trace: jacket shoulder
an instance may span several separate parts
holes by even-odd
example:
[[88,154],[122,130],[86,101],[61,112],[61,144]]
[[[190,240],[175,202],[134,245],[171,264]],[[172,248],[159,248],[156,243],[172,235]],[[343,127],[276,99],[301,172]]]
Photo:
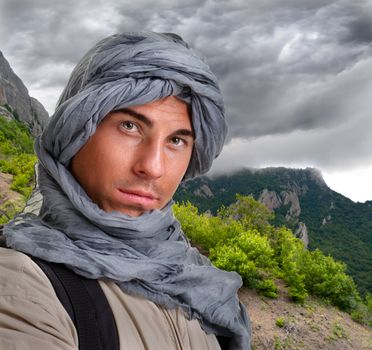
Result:
[[48,278],[38,266],[26,255],[9,248],[0,248],[0,318],[1,322],[0,329],[0,349],[13,349],[16,344],[18,348],[56,349],[77,349],[77,334],[74,326],[66,311],[60,303]]

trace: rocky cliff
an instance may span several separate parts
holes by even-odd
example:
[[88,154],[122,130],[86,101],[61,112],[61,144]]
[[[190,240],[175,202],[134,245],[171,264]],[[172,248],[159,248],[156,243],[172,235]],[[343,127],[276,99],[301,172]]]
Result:
[[[281,223],[293,229],[294,235],[302,240],[307,248],[309,241],[308,230],[305,222],[301,221],[301,198],[309,192],[309,182],[326,191],[330,191],[318,169],[308,168],[304,171],[298,173],[296,179],[294,179],[292,169],[278,168],[268,168],[266,169],[251,169],[251,174],[261,177],[269,177],[270,181],[265,185],[262,183],[256,187],[246,183],[240,188],[238,193],[252,194],[260,202],[266,205],[269,210],[275,212],[280,211]],[[193,202],[198,204],[197,197],[201,198],[200,203],[213,198],[215,199],[214,203],[225,204],[230,204],[230,201],[221,200],[225,194],[233,193],[232,188],[237,188],[226,179],[222,180],[223,184],[215,186],[214,179],[206,181],[207,178],[202,178],[195,189],[191,181],[181,186],[181,191],[178,192],[183,199],[185,192],[192,189]],[[272,181],[272,176],[277,177],[279,172],[280,181]],[[234,183],[236,185],[236,179],[232,176]],[[212,209],[215,213],[215,208],[208,208],[208,210]]]
[[287,223],[291,223],[295,236],[301,239],[307,248],[309,242],[308,233],[306,224],[299,220],[301,212],[301,209],[299,197],[300,194],[295,190],[280,191],[280,194],[275,191],[269,191],[265,188],[261,193],[258,199],[258,201],[264,204],[270,211],[274,211],[279,208],[283,206],[287,206],[288,208],[285,217]]
[[8,62],[0,50],[0,113],[10,118],[17,119],[28,125],[33,135],[38,135],[44,128],[48,122],[49,118],[49,115],[40,102],[30,96],[27,89],[20,78],[15,74]]
[[265,168],[267,169],[245,169],[232,174],[215,177],[202,177],[183,183],[175,195],[175,201],[189,201],[198,207],[201,212],[211,211],[214,215],[222,205],[227,206],[236,201],[236,193],[247,195],[253,195],[255,199],[265,204],[275,215],[274,225],[279,226],[283,225],[291,228],[296,237],[300,237],[309,249],[320,248],[323,252],[347,263],[348,271],[354,278],[362,293],[372,292],[372,202],[356,203],[336,192],[331,190],[324,181],[320,172],[314,169]]

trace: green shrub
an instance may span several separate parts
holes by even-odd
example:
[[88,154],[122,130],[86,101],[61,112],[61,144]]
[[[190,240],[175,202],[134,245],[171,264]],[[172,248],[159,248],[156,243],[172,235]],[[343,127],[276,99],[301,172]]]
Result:
[[[6,173],[13,175],[13,179],[10,188],[11,189],[20,193],[27,199],[31,193],[33,188],[34,170],[34,165],[36,161],[36,157],[33,150],[33,138],[26,126],[18,121],[9,121],[0,116],[0,171]],[[13,217],[15,213],[11,212],[9,216],[2,214],[0,219],[1,223],[8,221],[9,217]]]
[[180,221],[186,234],[195,244],[199,244],[209,251],[210,260],[218,267],[230,271],[236,271],[241,275],[244,285],[256,289],[268,297],[277,297],[277,287],[274,282],[278,277],[286,282],[289,294],[294,301],[303,303],[308,294],[313,294],[349,313],[354,310],[354,317],[365,320],[368,308],[366,302],[363,307],[353,279],[346,274],[346,266],[317,250],[312,252],[305,249],[302,241],[294,236],[291,230],[284,227],[274,228],[268,221],[272,219],[272,215],[267,209],[250,197],[237,196],[237,202],[226,208],[221,208],[216,217],[204,214],[199,215],[197,208],[189,203],[175,205],[174,210],[175,214]]
[[33,152],[33,146],[34,140],[27,127],[23,123],[14,120],[10,121],[1,116],[0,117],[0,153],[2,152],[2,148],[4,143],[8,143],[12,146],[13,154],[25,153],[32,154]]
[[278,297],[278,288],[273,279],[263,277],[263,279],[258,281],[256,287],[259,292],[266,297],[274,299]]
[[230,271],[237,271],[241,276],[245,285],[252,288],[255,288],[260,291],[265,295],[271,297],[277,297],[277,288],[274,282],[270,279],[271,275],[271,270],[275,269],[275,261],[273,257],[274,252],[270,245],[267,237],[261,236],[257,230],[252,230],[243,233],[210,250],[210,260],[218,267]]
[[367,293],[364,302],[359,302],[354,310],[352,311],[351,316],[356,322],[372,327],[372,294]]
[[190,202],[186,203],[173,205],[173,211],[180,222],[185,233],[191,241],[201,246],[205,249],[208,250],[214,247],[221,242],[225,242],[230,238],[234,237],[240,234],[244,230],[239,222],[234,222],[228,223],[219,217],[211,216],[204,214],[199,215],[197,207],[193,206]]
[[232,204],[228,207],[223,207],[218,210],[218,216],[222,218],[223,220],[231,222],[232,221],[238,221],[242,225],[244,230],[253,230],[255,229],[261,232],[263,232],[270,227],[269,221],[274,218],[274,214],[270,212],[266,206],[258,202],[251,196],[245,196],[238,194],[236,196],[236,202]]
[[344,263],[335,261],[331,256],[325,256],[319,249],[311,252],[309,250],[303,259],[302,268],[305,278],[304,282],[307,289],[312,294],[316,295],[346,311],[350,311],[356,308],[358,302],[360,302],[360,297],[355,284],[350,276],[345,273],[346,269],[346,265]]
[[24,203],[20,203],[16,201],[9,201],[9,200],[7,201],[1,205],[0,210],[0,225],[3,224],[7,223],[11,218],[15,216],[17,212],[19,212],[22,208]]
[[296,302],[303,303],[308,293],[307,293],[304,282],[304,275],[301,269],[303,257],[306,252],[302,241],[293,236],[292,231],[284,227],[272,228],[269,232],[270,241],[275,253],[275,258],[278,265],[278,277],[282,278],[289,286],[288,292],[290,297]]
[[242,277],[245,285],[254,287],[260,278],[257,268],[254,262],[248,260],[247,256],[239,247],[231,245],[223,245],[216,249],[211,249],[210,257],[213,262],[215,266],[229,271],[235,271],[239,273]]
[[13,180],[9,188],[22,194],[27,198],[31,194],[33,187],[34,169],[34,165],[36,161],[36,156],[32,154],[27,154],[23,153],[6,160],[0,160],[0,171],[14,175],[13,176]]
[[283,317],[280,317],[276,319],[276,325],[281,328],[283,328],[285,324],[285,321]]

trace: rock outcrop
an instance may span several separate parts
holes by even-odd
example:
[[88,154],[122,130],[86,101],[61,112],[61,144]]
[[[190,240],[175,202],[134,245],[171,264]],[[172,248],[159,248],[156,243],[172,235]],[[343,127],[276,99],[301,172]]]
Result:
[[294,233],[295,236],[299,238],[303,241],[305,247],[307,248],[309,243],[308,231],[305,223],[301,222],[298,222],[298,226],[296,231]]
[[259,197],[258,201],[265,205],[270,211],[273,211],[278,208],[283,204],[282,200],[275,191],[269,191],[268,189],[264,189]]
[[11,115],[15,119],[17,119],[28,125],[33,135],[39,135],[41,132],[47,124],[49,119],[49,115],[40,102],[30,96],[27,89],[22,81],[14,72],[8,62],[0,51],[0,105],[8,111],[7,116]]
[[0,115],[4,116],[9,122],[11,120],[14,119],[14,117],[11,111],[4,107],[0,105]]
[[208,198],[212,198],[214,196],[211,190],[208,185],[204,184],[202,186],[194,191],[194,194],[197,196],[202,196]]
[[265,205],[271,212],[283,206],[289,206],[285,218],[287,222],[291,222],[295,226],[294,235],[299,238],[303,241],[305,246],[307,247],[309,242],[308,233],[307,229],[306,224],[299,220],[301,212],[301,209],[299,195],[306,193],[307,189],[302,187],[296,186],[291,186],[292,190],[282,190],[279,195],[276,191],[269,191],[268,189],[264,189],[259,196],[258,201]]
[[283,199],[283,204],[286,205],[290,205],[289,209],[286,216],[287,221],[294,217],[299,217],[301,213],[300,201],[299,200],[297,193],[290,191],[283,191],[282,190],[281,195]]

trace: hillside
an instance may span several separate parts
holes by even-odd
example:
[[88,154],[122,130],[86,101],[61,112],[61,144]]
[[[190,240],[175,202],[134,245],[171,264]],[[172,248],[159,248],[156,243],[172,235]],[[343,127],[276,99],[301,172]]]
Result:
[[16,120],[8,120],[3,116],[0,115],[0,224],[7,222],[12,217],[24,206],[26,200],[32,191],[34,175],[34,164],[36,160],[33,149],[33,145],[34,139],[29,130],[24,124]]
[[372,291],[372,202],[356,203],[329,188],[322,178],[320,172],[313,169],[268,168],[266,169],[245,169],[230,175],[226,175],[210,178],[205,176],[185,183],[180,187],[175,196],[176,201],[189,201],[195,205],[202,211],[210,211],[214,214],[221,205],[227,206],[234,202],[236,193],[247,195],[251,194],[258,200],[275,212],[274,226],[284,225],[290,227],[296,235],[301,238],[310,249],[320,248],[323,252],[330,254],[337,259],[345,262],[348,266],[348,271],[354,278],[362,294]]
[[316,349],[329,350],[372,350],[372,330],[353,321],[349,315],[314,298],[310,298],[304,306],[290,302],[285,289],[281,287],[278,299],[270,299],[260,296],[253,290],[243,287],[239,293],[241,301],[247,306],[252,323],[252,350],[312,350]]
[[24,197],[19,193],[10,189],[11,184],[13,179],[13,175],[0,172],[0,224],[9,220],[14,214],[22,209],[25,203]]
[[15,73],[6,59],[0,50],[0,224],[6,222],[18,211],[23,208],[24,204],[32,189],[33,185],[33,167],[36,160],[33,149],[34,137],[40,134],[47,124],[49,120],[49,115],[39,101],[34,98],[29,96],[28,90],[22,81]]
[[[315,349],[332,350],[372,350],[372,329],[354,322],[348,314],[313,297],[308,297],[303,306],[293,303],[288,295],[287,288],[283,282],[277,281],[279,288],[278,299],[271,299],[258,294],[255,290],[244,287],[240,289],[239,294],[240,299],[247,307],[252,324],[252,350],[311,350]],[[5,175],[5,180],[1,182],[2,176],[0,176],[0,189],[5,198],[17,198],[22,200],[20,195],[10,189],[11,175]]]
[[[286,228],[275,228],[267,221],[273,216],[266,207],[249,196],[238,196],[237,201],[228,207],[219,211],[218,215],[198,214],[197,208],[190,204],[175,204],[174,211],[191,243],[210,258],[216,266],[226,270],[237,271],[241,276],[244,284],[239,293],[240,298],[247,306],[252,321],[253,349],[371,349],[372,329],[357,324],[352,320],[357,320],[372,326],[372,297],[368,297],[367,304],[361,304],[352,279],[344,273],[345,266],[324,255],[319,251],[311,251],[304,249],[303,243]],[[341,311],[346,309],[352,316]]]

